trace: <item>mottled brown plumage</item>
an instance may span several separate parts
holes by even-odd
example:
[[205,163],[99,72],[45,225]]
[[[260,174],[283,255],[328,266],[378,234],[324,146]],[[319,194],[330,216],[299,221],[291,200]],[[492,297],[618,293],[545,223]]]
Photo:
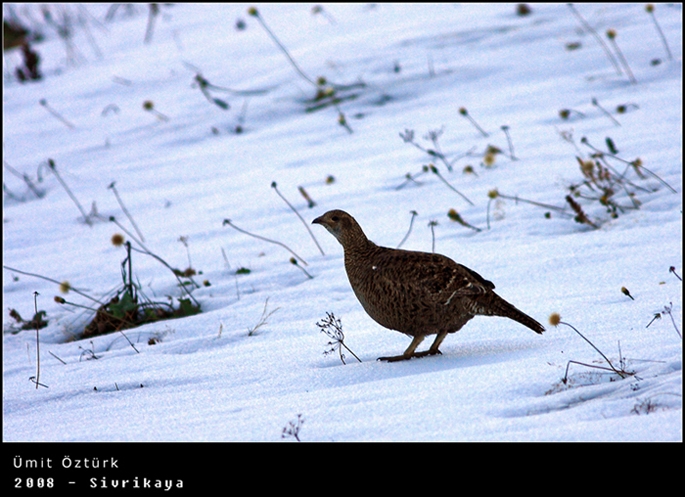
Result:
[[[369,240],[353,217],[341,210],[332,210],[317,218],[312,222],[323,226],[343,245],[345,266],[352,289],[365,310],[374,320],[384,327],[398,331],[413,337],[412,342],[402,355],[378,358],[389,362],[440,353],[439,347],[447,334],[457,332],[476,315],[502,316],[516,321],[540,334],[545,330],[542,325],[494,293],[495,285],[475,272],[443,255],[380,247]],[[415,352],[417,348],[426,335],[437,335],[431,347],[427,351]]]

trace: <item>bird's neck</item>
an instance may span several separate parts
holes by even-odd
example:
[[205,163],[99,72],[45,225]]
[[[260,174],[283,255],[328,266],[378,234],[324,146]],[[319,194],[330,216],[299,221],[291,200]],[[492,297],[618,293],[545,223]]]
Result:
[[362,236],[347,239],[343,245],[346,260],[347,259],[369,258],[379,247],[374,243],[366,238],[362,232]]

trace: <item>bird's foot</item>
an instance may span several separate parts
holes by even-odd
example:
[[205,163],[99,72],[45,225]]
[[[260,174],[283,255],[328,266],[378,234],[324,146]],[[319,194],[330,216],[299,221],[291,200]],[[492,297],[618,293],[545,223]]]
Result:
[[423,351],[414,353],[413,356],[416,357],[424,357],[428,355],[441,355],[442,353],[437,349],[430,349]]
[[394,362],[406,360],[411,359],[412,355],[404,356],[406,355],[400,355],[398,356],[394,356],[380,357],[376,360],[380,361],[389,362]]
[[377,360],[387,362],[395,362],[399,361],[408,360],[412,358],[419,358],[424,357],[428,355],[441,355],[441,352],[438,350],[429,349],[429,350],[419,352],[415,352],[409,355],[404,355],[383,357],[379,357]]

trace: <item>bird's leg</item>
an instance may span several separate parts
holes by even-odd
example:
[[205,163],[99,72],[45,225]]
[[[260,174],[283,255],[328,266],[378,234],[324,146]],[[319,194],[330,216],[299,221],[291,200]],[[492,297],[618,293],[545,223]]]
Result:
[[439,347],[449,332],[440,332],[436,337],[433,343],[429,349],[425,351],[414,353],[414,357],[423,357],[427,355],[431,355],[440,354]]
[[413,339],[409,346],[402,355],[397,356],[381,357],[377,359],[381,361],[394,362],[398,361],[407,360],[414,356],[415,356],[415,351],[418,346],[423,340],[425,336],[423,335],[416,335]]

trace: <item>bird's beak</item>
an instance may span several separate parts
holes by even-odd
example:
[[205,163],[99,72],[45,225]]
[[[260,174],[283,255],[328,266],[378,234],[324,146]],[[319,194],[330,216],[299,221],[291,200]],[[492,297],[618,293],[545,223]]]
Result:
[[322,216],[315,218],[312,222],[312,224],[324,224],[323,217],[324,216]]

